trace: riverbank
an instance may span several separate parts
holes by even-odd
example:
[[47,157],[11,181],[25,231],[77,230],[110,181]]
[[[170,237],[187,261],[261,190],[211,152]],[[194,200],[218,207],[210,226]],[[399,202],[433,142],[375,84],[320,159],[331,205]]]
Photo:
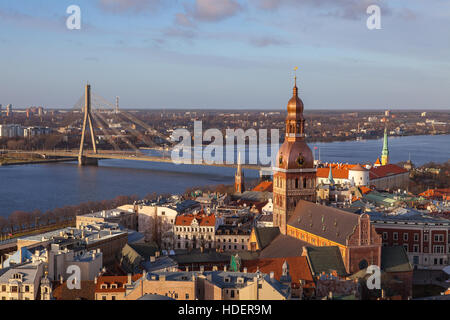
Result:
[[27,160],[19,159],[9,159],[5,161],[1,160],[0,161],[0,166],[12,166],[21,165],[38,164],[55,163],[64,162],[68,162],[77,161],[77,158],[63,158],[59,159],[45,159],[41,160],[37,159],[31,159]]

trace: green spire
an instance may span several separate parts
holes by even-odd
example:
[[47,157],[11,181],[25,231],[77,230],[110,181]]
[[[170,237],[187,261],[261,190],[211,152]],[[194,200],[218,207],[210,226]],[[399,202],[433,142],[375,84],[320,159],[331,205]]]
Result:
[[330,164],[330,168],[328,178],[330,184],[334,184],[334,181],[332,173],[332,168]]
[[382,165],[387,165],[389,161],[389,154],[388,141],[387,126],[385,126],[384,137],[383,147],[382,154]]
[[385,127],[384,135],[383,150],[383,155],[389,155],[388,142],[388,140],[387,127]]

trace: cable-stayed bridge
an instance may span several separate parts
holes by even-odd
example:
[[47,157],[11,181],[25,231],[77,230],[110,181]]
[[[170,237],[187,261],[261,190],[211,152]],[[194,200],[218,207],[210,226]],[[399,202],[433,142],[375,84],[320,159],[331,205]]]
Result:
[[[79,165],[97,165],[99,160],[106,159],[116,159],[153,162],[176,163],[168,155],[155,156],[147,154],[135,145],[131,140],[144,144],[146,148],[151,149],[160,150],[161,148],[154,140],[155,138],[169,146],[174,146],[170,138],[163,135],[138,118],[130,112],[123,110],[119,110],[118,97],[115,105],[98,95],[91,92],[91,86],[86,84],[84,94],[73,107],[74,110],[83,110],[83,121],[80,144],[78,150],[42,150],[30,152],[31,151],[12,151],[16,153],[38,154],[44,158],[77,159]],[[128,124],[127,129],[127,135],[121,132],[110,123],[104,111],[112,112],[117,120]],[[223,167],[237,167],[237,163],[233,164],[209,162],[203,160],[199,161],[192,160],[182,164]],[[112,146],[113,150],[99,150],[97,143],[97,133],[101,133],[101,136]],[[242,164],[242,168],[256,170],[260,170],[262,174],[267,174],[271,172],[270,168],[259,165]],[[126,144],[126,150],[120,149],[119,144]],[[80,122],[78,118],[74,123]]]

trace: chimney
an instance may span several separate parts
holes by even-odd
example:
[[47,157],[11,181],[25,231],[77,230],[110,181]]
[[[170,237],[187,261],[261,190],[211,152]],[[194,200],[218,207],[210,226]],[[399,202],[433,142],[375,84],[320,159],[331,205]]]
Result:
[[243,273],[247,273],[248,272],[247,267],[244,267],[243,269]]
[[60,275],[60,284],[63,284],[64,280],[63,282],[63,277],[64,276]]
[[227,272],[227,266],[225,264],[224,268],[224,272]]
[[155,262],[156,261],[156,257],[155,256],[151,256],[150,258],[150,262]]
[[158,251],[155,252],[155,256],[157,259],[160,255],[160,252]]
[[270,279],[273,280],[274,278],[274,273],[272,270],[270,273]]
[[127,285],[131,285],[132,283],[132,276],[129,272],[128,277]]
[[218,267],[215,265],[214,267],[213,265],[212,271],[218,271]]
[[93,252],[92,253],[92,260],[95,260],[96,259],[96,255],[95,251]]
[[96,285],[98,280],[97,276],[95,276],[94,281],[94,282]]
[[201,266],[200,267],[200,271],[202,274],[205,270],[205,269],[203,265]]

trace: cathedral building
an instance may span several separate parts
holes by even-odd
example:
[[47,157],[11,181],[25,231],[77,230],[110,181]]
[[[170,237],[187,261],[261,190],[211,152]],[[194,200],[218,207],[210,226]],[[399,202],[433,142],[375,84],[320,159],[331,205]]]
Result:
[[[295,83],[292,97],[288,104],[288,113],[286,121],[286,133],[285,140],[278,153],[276,163],[273,169],[274,173],[273,182],[273,226],[279,228],[281,234],[298,239],[307,246],[333,246],[338,247],[347,272],[353,273],[372,265],[381,265],[381,238],[376,232],[367,214],[359,215],[349,212],[325,206],[316,204],[316,186],[317,170],[314,166],[314,160],[313,155],[305,140],[303,109],[303,103],[298,96],[298,89]],[[368,171],[357,164],[355,172],[367,180]],[[329,182],[334,182],[333,173],[330,166],[327,173]]]
[[301,200],[305,200],[314,202],[316,193],[316,172],[313,155],[305,140],[305,120],[303,114],[304,106],[302,101],[298,96],[298,89],[295,77],[295,83],[292,97],[288,103],[287,108],[288,114],[286,120],[286,131],[285,140],[278,153],[276,163],[273,169],[274,173],[273,178],[273,222],[275,226],[279,227],[282,234],[286,234],[288,220],[293,213],[297,204]]

